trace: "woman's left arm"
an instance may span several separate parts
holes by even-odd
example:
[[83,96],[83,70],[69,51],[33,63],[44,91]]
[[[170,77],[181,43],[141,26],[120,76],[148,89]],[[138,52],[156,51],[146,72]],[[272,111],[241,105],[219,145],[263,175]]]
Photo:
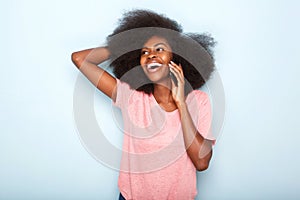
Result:
[[187,152],[194,165],[198,171],[202,171],[207,169],[209,165],[210,160],[212,156],[212,141],[204,138],[198,131],[194,124],[185,101],[184,90],[184,77],[183,72],[181,66],[171,62],[170,67],[171,72],[174,74],[177,79],[177,87],[172,80],[172,95],[175,102],[179,111],[182,127],[184,141]]
[[207,169],[209,165],[210,160],[212,156],[212,141],[210,140],[205,139],[197,130],[192,120],[191,116],[185,103],[182,104],[178,105],[177,104],[180,114],[181,122],[182,126],[183,136],[187,152],[193,163],[198,171],[202,171]]

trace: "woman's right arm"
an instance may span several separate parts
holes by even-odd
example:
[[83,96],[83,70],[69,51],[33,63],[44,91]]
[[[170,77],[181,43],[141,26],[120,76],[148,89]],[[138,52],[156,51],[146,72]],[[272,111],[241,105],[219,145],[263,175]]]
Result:
[[99,47],[97,48],[89,49],[76,52],[72,53],[72,60],[73,62],[76,66],[98,89],[108,96],[114,101],[115,101],[116,96],[116,92],[115,90],[117,82],[116,79],[107,72],[98,66],[101,63],[108,59],[109,59],[110,54],[109,50],[105,47]]

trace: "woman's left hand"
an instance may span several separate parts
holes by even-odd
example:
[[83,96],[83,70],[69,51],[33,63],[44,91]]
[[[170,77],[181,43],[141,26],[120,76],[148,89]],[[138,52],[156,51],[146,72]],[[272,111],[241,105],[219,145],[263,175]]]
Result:
[[177,80],[177,87],[175,84],[173,80],[171,78],[172,86],[172,96],[177,106],[177,107],[184,103],[185,103],[185,99],[184,90],[185,81],[183,72],[182,67],[180,64],[178,65],[175,63],[171,61],[169,65],[171,73],[173,73],[173,74]]

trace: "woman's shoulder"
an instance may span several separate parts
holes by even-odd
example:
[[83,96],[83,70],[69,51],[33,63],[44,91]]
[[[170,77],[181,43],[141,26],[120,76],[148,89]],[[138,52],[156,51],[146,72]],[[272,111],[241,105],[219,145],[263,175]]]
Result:
[[142,91],[139,91],[135,89],[131,88],[131,87],[128,83],[123,81],[119,79],[117,79],[117,100],[120,101],[126,102],[126,104],[127,106],[131,104],[136,104],[139,102],[143,102],[150,99],[150,95],[149,95]]
[[209,95],[205,92],[201,90],[197,89],[198,90],[194,90],[189,93],[187,97],[187,101],[190,100],[190,101],[192,100],[196,100],[198,102],[207,101],[209,99]]

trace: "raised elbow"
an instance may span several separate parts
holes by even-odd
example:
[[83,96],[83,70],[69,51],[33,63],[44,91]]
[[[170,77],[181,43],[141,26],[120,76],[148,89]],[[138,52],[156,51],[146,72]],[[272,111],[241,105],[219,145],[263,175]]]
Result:
[[79,69],[83,61],[83,60],[79,54],[78,52],[73,52],[71,56],[71,59],[75,66]]

